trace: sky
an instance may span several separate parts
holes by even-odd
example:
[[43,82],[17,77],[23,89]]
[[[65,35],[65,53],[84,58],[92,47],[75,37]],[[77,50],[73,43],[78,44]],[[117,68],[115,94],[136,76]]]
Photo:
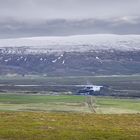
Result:
[[40,36],[60,36],[80,34],[121,34],[140,34],[140,0],[0,0],[0,38],[13,38],[17,37]]

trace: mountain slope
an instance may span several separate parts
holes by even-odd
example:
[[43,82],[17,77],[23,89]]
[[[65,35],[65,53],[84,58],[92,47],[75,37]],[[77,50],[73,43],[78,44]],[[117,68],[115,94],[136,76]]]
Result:
[[140,35],[113,35],[107,34],[109,35],[83,35],[79,36],[59,37],[36,37],[28,38],[6,39],[0,39],[0,74],[14,73],[23,74],[36,74],[59,75],[101,75],[108,74],[106,75],[113,74],[136,74],[140,72]]

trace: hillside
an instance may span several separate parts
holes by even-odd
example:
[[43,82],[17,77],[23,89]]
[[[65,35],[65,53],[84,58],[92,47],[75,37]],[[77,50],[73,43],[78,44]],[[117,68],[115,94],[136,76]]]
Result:
[[27,38],[5,39],[0,39],[0,74],[16,73],[21,74],[45,74],[53,76],[55,75],[59,75],[63,76],[68,75],[101,75],[124,74],[138,74],[140,70],[140,35],[115,35],[107,34],[103,35],[84,35],[64,37],[37,37]]

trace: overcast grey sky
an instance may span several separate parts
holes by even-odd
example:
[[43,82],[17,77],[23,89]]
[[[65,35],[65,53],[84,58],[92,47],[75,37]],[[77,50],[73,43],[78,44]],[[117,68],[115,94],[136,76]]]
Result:
[[[10,37],[10,34],[12,34],[11,37],[24,36],[48,35],[60,35],[83,34],[88,34],[88,27],[90,24],[89,33],[107,33],[128,34],[140,34],[140,29],[137,28],[140,24],[140,0],[0,0],[0,38]],[[53,25],[54,26],[50,25],[50,20]],[[61,27],[62,32],[58,30]],[[122,28],[126,28],[123,31]],[[74,32],[70,31],[73,29]],[[91,31],[92,28],[92,32]]]

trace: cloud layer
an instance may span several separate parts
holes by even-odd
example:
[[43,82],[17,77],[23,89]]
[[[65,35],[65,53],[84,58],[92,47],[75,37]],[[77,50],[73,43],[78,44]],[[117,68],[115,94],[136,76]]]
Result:
[[10,17],[23,20],[28,19],[26,20],[33,19],[45,19],[52,18],[50,19],[61,18],[68,18],[66,19],[75,18],[100,18],[108,17],[129,16],[140,16],[140,0],[116,0],[118,1],[110,0],[0,0],[0,17]]
[[117,1],[111,0],[0,0],[0,37],[2,38],[22,36],[26,36],[49,35],[64,35],[79,34],[102,33],[130,34],[140,34],[140,28],[139,30],[140,20],[140,0],[115,0]]

